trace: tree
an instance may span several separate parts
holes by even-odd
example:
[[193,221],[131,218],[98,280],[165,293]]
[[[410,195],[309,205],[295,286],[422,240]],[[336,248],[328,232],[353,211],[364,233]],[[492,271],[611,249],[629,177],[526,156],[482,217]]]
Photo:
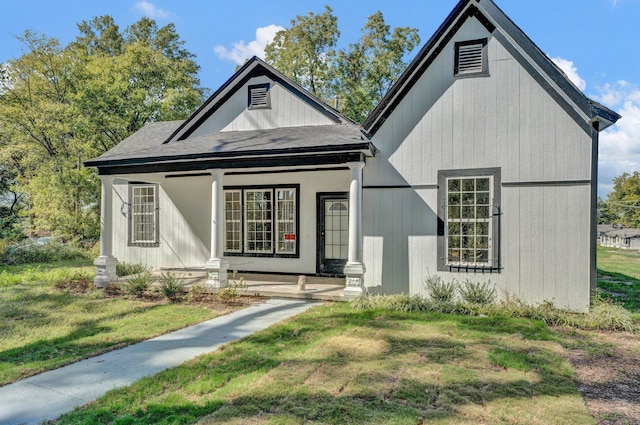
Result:
[[341,111],[357,122],[361,122],[380,100],[406,67],[404,57],[420,43],[417,29],[408,27],[392,28],[385,23],[383,15],[379,11],[369,17],[362,31],[362,37],[358,42],[350,44],[346,49],[334,50],[340,35],[336,18],[329,7],[325,5],[325,11],[320,16],[310,13],[306,16],[299,16],[291,22],[291,27],[277,33],[272,43],[267,45],[265,59],[276,68],[328,103],[338,95]]
[[337,18],[332,13],[332,9],[326,5],[323,14],[317,15],[312,12],[305,16],[297,16],[291,23],[291,27],[277,32],[273,40],[265,49],[265,60],[271,64],[278,70],[300,84],[314,94],[324,100],[330,95],[332,79],[331,72],[331,61],[334,54],[334,48],[340,35],[337,24]]
[[121,31],[110,16],[102,16],[78,24],[79,34],[75,41],[62,47],[57,40],[27,31],[20,39],[26,53],[6,64],[0,79],[0,159],[12,177],[12,187],[25,202],[30,225],[35,232],[50,232],[68,239],[96,238],[98,234],[99,212],[99,181],[94,170],[85,169],[82,164],[84,160],[100,155],[150,121],[186,118],[202,101],[204,95],[196,75],[198,70],[192,54],[185,49],[172,24],[159,28],[153,20],[144,18]]
[[597,204],[597,216],[598,224],[610,224],[619,223],[619,217],[611,208],[610,204],[604,200],[598,197]]
[[607,197],[608,213],[617,217],[617,222],[627,227],[640,228],[640,172],[636,171],[631,174],[625,172],[620,176],[613,179],[614,187]]
[[361,122],[382,98],[406,67],[404,57],[416,47],[420,42],[417,29],[408,27],[396,27],[391,33],[390,26],[385,23],[383,14],[379,11],[370,16],[362,31],[363,35],[360,41],[350,45],[348,49],[339,51],[335,62],[335,91],[343,103],[343,112],[357,122]]

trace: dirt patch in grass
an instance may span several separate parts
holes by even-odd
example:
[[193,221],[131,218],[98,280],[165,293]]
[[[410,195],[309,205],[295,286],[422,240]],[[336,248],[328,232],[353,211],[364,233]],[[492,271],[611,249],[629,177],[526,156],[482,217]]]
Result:
[[576,372],[577,388],[583,396],[590,411],[599,424],[606,425],[640,425],[640,337],[636,334],[621,332],[578,332],[573,330],[561,329],[559,333],[569,341],[567,348],[567,355]]

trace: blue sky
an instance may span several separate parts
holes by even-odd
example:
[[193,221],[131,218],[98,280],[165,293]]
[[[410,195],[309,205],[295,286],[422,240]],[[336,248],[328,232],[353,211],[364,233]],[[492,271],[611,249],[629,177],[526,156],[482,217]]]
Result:
[[[254,54],[260,55],[265,44],[279,27],[287,27],[295,16],[310,12],[321,13],[326,3],[333,8],[342,34],[340,43],[344,45],[356,41],[368,16],[380,9],[390,26],[409,26],[418,28],[423,43],[429,38],[455,5],[457,0],[369,1],[293,0],[259,1],[185,0],[178,1],[160,0],[58,0],[54,1],[32,0],[11,1],[3,0],[0,16],[0,63],[21,55],[21,44],[14,38],[28,29],[59,39],[63,45],[73,40],[77,33],[76,23],[99,15],[110,14],[122,28],[146,15],[152,17],[161,25],[173,22],[189,50],[197,55],[202,86],[215,90],[232,75],[237,62]],[[640,170],[640,39],[640,0],[494,0],[548,56],[554,59],[587,95],[618,111],[624,116],[616,125],[601,136],[599,194],[604,196],[610,190],[612,178],[624,172]]]

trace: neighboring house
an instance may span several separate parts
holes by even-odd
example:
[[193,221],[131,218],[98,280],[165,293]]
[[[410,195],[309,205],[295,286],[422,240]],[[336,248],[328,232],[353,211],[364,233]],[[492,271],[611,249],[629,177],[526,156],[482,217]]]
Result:
[[424,293],[424,279],[431,274],[450,280],[492,281],[500,290],[532,304],[548,300],[569,309],[586,311],[595,282],[596,198],[598,132],[614,123],[620,116],[583,95],[538,47],[490,0],[461,0],[380,103],[360,127],[257,58],[250,60],[186,121],[149,124],[105,154],[85,164],[97,168],[102,179],[103,223],[97,285],[113,279],[116,259],[156,267],[207,268],[210,286],[224,285],[227,270],[346,276],[345,295],[359,295],[365,291],[383,293]]
[[624,228],[620,229],[616,229],[606,232],[601,238],[600,244],[603,246],[626,249],[640,249],[640,230],[631,228]]
[[603,245],[605,240],[606,239],[604,239],[607,233],[617,229],[620,228],[615,224],[598,224],[597,227],[597,243]]

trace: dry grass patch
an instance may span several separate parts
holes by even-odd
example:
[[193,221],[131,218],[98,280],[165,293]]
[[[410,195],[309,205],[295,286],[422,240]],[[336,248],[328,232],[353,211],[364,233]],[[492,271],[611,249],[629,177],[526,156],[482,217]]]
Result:
[[62,419],[60,423],[126,423],[321,424],[479,424],[587,424],[594,423],[575,387],[572,369],[559,354],[562,350],[554,334],[542,323],[519,319],[449,316],[431,313],[409,313],[380,311],[352,311],[348,305],[333,305],[314,309],[296,318],[229,345],[223,350],[111,393],[96,402]]

